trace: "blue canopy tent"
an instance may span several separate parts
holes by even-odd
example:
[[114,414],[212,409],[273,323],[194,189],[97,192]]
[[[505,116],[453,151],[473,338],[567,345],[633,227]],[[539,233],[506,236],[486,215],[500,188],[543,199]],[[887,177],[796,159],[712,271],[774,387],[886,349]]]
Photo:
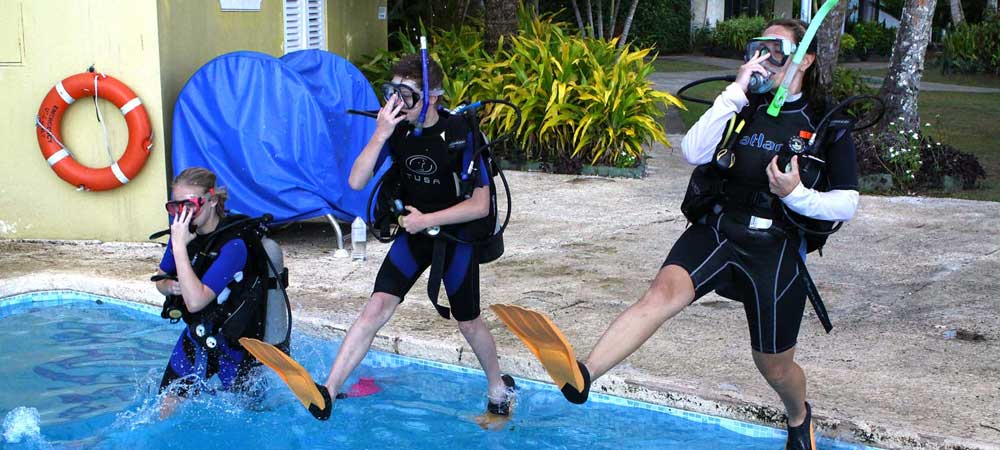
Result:
[[[344,176],[337,179],[341,194],[340,207],[350,213],[352,217],[366,217],[365,210],[374,183],[370,183],[364,190],[356,191],[348,186],[347,181],[351,166],[375,131],[376,121],[371,118],[346,113],[347,109],[362,110],[377,110],[381,106],[369,82],[358,68],[341,56],[321,50],[303,50],[284,55],[281,60],[300,74],[324,113],[333,141],[333,157],[339,166],[345,168]],[[388,168],[389,163],[375,169],[379,176]]]
[[[278,224],[325,216],[349,222],[364,213],[370,188],[357,192],[350,189],[347,180],[353,162],[374,130],[374,120],[344,114],[347,108],[364,109],[378,108],[378,102],[369,85],[353,66],[332,54],[320,52],[308,59],[289,58],[299,69],[269,55],[243,51],[219,56],[206,64],[193,75],[179,95],[174,109],[172,159],[174,175],[188,167],[199,166],[208,168],[218,175],[220,184],[229,190],[228,209],[255,217],[270,212]],[[344,248],[339,227],[333,222],[339,238],[338,248]]]

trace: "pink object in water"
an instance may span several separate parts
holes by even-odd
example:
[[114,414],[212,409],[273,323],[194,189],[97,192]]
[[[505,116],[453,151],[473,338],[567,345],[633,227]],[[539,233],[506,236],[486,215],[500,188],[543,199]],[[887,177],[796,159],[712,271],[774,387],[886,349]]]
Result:
[[373,378],[367,377],[361,377],[358,382],[351,386],[347,393],[347,397],[360,397],[373,395],[381,391],[381,389],[375,382]]

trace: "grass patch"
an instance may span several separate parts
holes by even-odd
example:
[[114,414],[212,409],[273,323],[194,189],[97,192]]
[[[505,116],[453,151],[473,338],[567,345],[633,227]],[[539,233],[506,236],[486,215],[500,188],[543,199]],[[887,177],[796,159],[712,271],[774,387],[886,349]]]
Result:
[[670,59],[661,59],[663,58],[653,61],[656,72],[685,72],[708,71],[725,71],[728,70],[717,66],[704,64],[682,60]]
[[982,189],[950,193],[936,192],[928,193],[932,195],[981,200],[1000,201],[1000,148],[996,145],[997,137],[989,131],[995,128],[997,120],[1000,116],[1000,94],[981,94],[925,91],[920,93],[919,104],[922,121],[933,125],[927,133],[942,142],[947,142],[961,151],[974,154],[985,169],[987,176],[983,181]]
[[[1000,89],[1000,77],[993,76],[988,74],[942,74],[939,67],[931,67],[924,70],[922,77],[922,81],[977,87],[993,88]],[[884,79],[888,69],[869,69],[859,71],[861,75],[880,78]]]
[[[728,86],[729,82],[721,81],[716,81],[699,85],[685,92],[686,96],[712,101]],[[700,118],[710,106],[686,101],[684,102],[688,109],[687,111],[679,110],[679,113],[686,129],[688,129]]]
[[[988,131],[994,129],[1000,114],[1000,94],[984,94],[924,91],[920,93],[919,103],[922,121],[933,124],[928,133],[942,142],[947,142],[962,151],[974,154],[983,166],[988,176],[982,182],[982,189],[954,192],[928,192],[927,195],[993,201],[1000,201],[1000,146],[997,146],[998,137]],[[713,82],[698,86],[686,92],[687,96],[712,100],[727,86],[727,82]],[[708,108],[708,106],[685,101],[688,111],[678,111],[686,129],[690,128]]]

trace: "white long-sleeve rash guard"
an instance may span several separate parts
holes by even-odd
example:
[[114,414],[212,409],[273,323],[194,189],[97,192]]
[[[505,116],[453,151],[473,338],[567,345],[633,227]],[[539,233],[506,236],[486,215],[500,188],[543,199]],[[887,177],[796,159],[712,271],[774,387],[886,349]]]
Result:
[[[712,105],[691,128],[682,140],[682,153],[689,164],[698,165],[709,163],[728,122],[734,114],[746,107],[749,101],[743,89],[737,83],[732,83],[717,97]],[[848,221],[855,215],[859,200],[859,192],[855,190],[846,190],[840,189],[822,192],[806,187],[801,183],[789,194],[781,199],[792,210],[804,216],[827,221]],[[795,101],[798,96],[789,96],[788,101]]]

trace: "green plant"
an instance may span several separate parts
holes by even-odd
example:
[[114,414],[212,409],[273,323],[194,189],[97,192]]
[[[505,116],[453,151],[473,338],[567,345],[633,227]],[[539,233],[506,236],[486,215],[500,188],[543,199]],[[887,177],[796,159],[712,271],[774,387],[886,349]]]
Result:
[[1000,75],[1000,19],[995,18],[978,24],[965,23],[954,28],[942,42],[944,50],[943,57],[943,71],[948,72],[963,72],[974,73],[980,71]]
[[713,34],[713,45],[725,51],[734,52],[742,54],[747,42],[751,39],[760,35],[766,25],[765,17],[757,16],[750,17],[742,16],[719,22],[716,26],[715,32]]
[[845,33],[841,36],[839,55],[844,56],[853,55],[855,51],[857,44],[857,40],[850,34]]
[[[637,9],[631,30],[630,37],[632,44],[638,47],[653,47],[660,53],[684,53],[690,50],[690,37],[691,25],[690,0],[645,0],[641,9]],[[623,25],[619,23],[615,28],[619,28]]]
[[[897,125],[895,121],[890,121],[887,129],[888,133],[884,138],[883,143],[884,152],[882,156],[883,164],[893,178],[894,183],[904,189],[908,188],[914,183],[923,163],[921,156],[921,138],[920,131],[907,129],[901,123]],[[902,116],[898,120],[903,121]]]
[[[834,69],[833,83],[830,89],[829,95],[832,101],[839,102],[855,95],[874,95],[877,91],[866,83],[863,76],[859,72],[839,66]],[[865,116],[874,109],[874,103],[867,101],[853,104],[848,110],[848,113],[855,117],[861,118]]]
[[[497,148],[498,156],[517,160],[538,159],[557,169],[578,167],[582,163],[622,166],[638,166],[644,155],[644,148],[656,140],[669,145],[659,119],[669,104],[684,108],[681,102],[669,94],[656,91],[647,77],[653,70],[649,49],[634,49],[627,45],[621,52],[616,50],[616,42],[582,38],[564,31],[565,25],[554,21],[550,15],[537,18],[522,12],[518,35],[505,41],[499,50],[490,55],[479,46],[478,30],[468,25],[447,31],[428,29],[433,56],[445,71],[444,98],[451,102],[497,98],[506,99],[521,108],[523,121],[516,131],[516,117],[512,109],[501,106],[484,108],[482,127],[491,137],[515,131],[518,145]],[[387,78],[397,54],[382,51],[360,68],[374,84],[379,84]],[[402,54],[416,52],[413,38],[401,36]]]
[[708,26],[704,27],[700,27],[693,30],[692,41],[692,48],[696,51],[706,51],[711,46],[714,39],[714,28]]
[[862,60],[866,60],[872,55],[890,55],[894,44],[896,31],[886,26],[882,23],[863,22],[855,25],[852,34],[856,41],[855,49],[858,55]]

